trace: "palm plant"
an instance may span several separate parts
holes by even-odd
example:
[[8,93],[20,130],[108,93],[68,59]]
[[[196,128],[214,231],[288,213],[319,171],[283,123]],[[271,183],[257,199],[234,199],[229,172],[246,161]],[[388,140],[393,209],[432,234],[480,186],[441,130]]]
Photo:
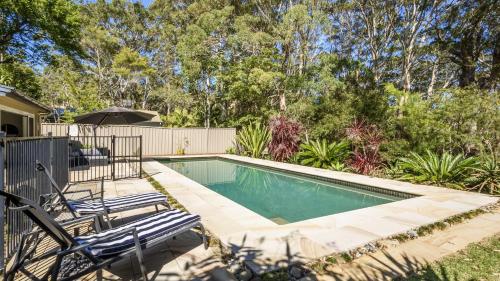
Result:
[[244,155],[256,158],[261,158],[270,140],[270,133],[268,129],[259,122],[257,122],[242,128],[236,137],[236,142],[240,149],[240,150]]
[[500,194],[500,168],[497,160],[494,154],[492,157],[488,157],[484,159],[478,167],[472,167],[472,177],[469,179],[471,188],[469,189],[474,189],[480,192],[486,191],[492,194]]
[[351,171],[351,169],[343,163],[341,162],[335,162],[328,168],[335,171],[343,172],[347,172]]
[[413,181],[419,183],[424,183],[433,184],[451,187],[459,189],[463,189],[465,181],[469,178],[473,167],[477,167],[478,163],[477,159],[472,157],[467,158],[462,154],[454,156],[448,153],[444,153],[440,156],[427,150],[426,155],[422,156],[414,152],[410,153],[410,157],[404,158],[400,158],[399,165],[402,172],[400,179]]
[[344,160],[349,154],[349,144],[343,141],[341,142],[337,142],[327,143],[326,139],[322,139],[321,141],[310,141],[306,143],[301,144],[301,150],[298,155],[299,160],[301,165],[311,166],[319,168],[327,168],[336,167],[341,168],[336,165]]

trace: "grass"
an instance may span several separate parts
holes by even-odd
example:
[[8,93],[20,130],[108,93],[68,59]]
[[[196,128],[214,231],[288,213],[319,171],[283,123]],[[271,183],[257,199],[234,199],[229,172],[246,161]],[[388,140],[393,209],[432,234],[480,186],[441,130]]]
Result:
[[432,281],[436,280],[440,281],[483,280],[500,280],[500,234],[478,243],[474,243],[470,245],[465,249],[459,252],[427,266],[417,274],[408,278],[402,280],[415,281]]
[[[452,225],[458,224],[471,219],[488,212],[487,210],[479,209],[478,209],[456,215],[448,218],[442,221],[422,226],[416,229],[418,237],[430,235],[437,230],[441,231]],[[320,274],[324,274],[328,272],[328,266],[337,264],[340,259],[347,263],[353,261],[354,257],[348,252],[344,252],[339,254],[328,256],[308,264],[308,267],[313,271]],[[412,239],[407,233],[401,233],[388,238],[397,240],[400,244]],[[500,201],[488,207],[488,210],[496,209],[500,207]],[[456,280],[454,279],[431,279],[434,280]],[[499,251],[495,253],[500,256],[500,250],[498,246],[497,248]],[[498,279],[500,281],[500,275]],[[475,278],[470,280],[476,280]]]

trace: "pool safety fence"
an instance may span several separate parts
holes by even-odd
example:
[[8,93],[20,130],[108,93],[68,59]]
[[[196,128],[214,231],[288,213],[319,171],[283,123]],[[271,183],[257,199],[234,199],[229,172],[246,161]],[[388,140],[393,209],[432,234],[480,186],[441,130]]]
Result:
[[[69,160],[69,139],[66,137],[41,137],[19,138],[7,138],[2,134],[0,137],[0,169],[0,190],[19,195],[32,200],[38,202],[42,194],[53,192],[48,179],[43,173],[36,171],[36,161],[38,160],[50,170],[55,180],[60,186],[65,187],[68,183],[69,178],[68,174]],[[25,216],[21,212],[10,209],[5,209],[4,199],[0,197],[0,255],[0,268],[3,268],[5,260],[13,255],[16,251],[18,246],[21,242],[23,234],[32,231],[32,222]]]

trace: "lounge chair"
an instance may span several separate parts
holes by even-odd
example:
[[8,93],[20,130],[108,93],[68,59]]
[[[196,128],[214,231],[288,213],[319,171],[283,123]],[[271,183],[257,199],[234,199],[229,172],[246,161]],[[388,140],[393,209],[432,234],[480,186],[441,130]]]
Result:
[[[40,280],[47,280],[49,276],[54,280],[73,280],[100,269],[126,257],[133,255],[137,255],[143,279],[147,280],[146,270],[142,251],[166,240],[196,227],[200,229],[204,247],[208,248],[205,232],[199,216],[174,209],[161,212],[112,229],[100,232],[97,215],[83,217],[64,223],[57,222],[36,203],[25,198],[2,191],[0,191],[0,195],[6,198],[6,207],[13,211],[21,211],[31,219],[37,227],[30,232],[23,235],[16,254],[7,265],[4,272],[4,280],[14,280],[16,274],[21,273],[30,278],[35,279],[33,274],[26,267],[31,264],[53,257],[56,257],[54,263]],[[89,235],[73,237],[65,230],[64,226],[93,219],[98,233]],[[37,245],[48,235],[57,243],[57,247],[36,257],[34,256]],[[72,260],[82,262],[82,258],[86,260],[84,268],[73,267],[67,262]]]
[[[48,170],[44,165],[37,161],[36,166],[38,171],[43,171],[48,177],[53,188],[55,189],[56,193],[52,194],[44,195],[45,205],[53,209],[57,204],[55,203],[61,203],[67,208],[74,218],[77,218],[77,215],[89,215],[102,213],[106,218],[109,227],[111,227],[109,216],[110,213],[118,212],[151,206],[155,206],[158,212],[158,205],[162,205],[170,209],[167,198],[164,194],[157,192],[152,192],[139,194],[135,194],[104,199],[104,178],[101,179],[101,190],[99,198],[95,198],[90,190],[85,190],[90,193],[89,200],[73,200],[67,199],[65,195],[53,178]],[[86,191],[73,191],[65,193],[80,193]]]

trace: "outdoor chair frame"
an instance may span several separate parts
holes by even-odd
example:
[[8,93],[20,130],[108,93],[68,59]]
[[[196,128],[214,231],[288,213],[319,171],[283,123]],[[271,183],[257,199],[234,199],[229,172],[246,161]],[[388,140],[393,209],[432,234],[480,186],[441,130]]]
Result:
[[[94,221],[96,232],[105,234],[107,231],[101,232],[99,227],[98,220],[99,215],[94,215],[82,217],[65,222],[57,222],[44,210],[40,206],[34,202],[25,198],[2,191],[0,191],[0,194],[6,198],[6,208],[12,211],[21,211],[31,219],[37,227],[29,233],[24,234],[19,245],[16,253],[4,270],[4,278],[9,281],[14,280],[16,274],[20,272],[33,280],[47,280],[50,276],[52,280],[74,280],[85,275],[101,269],[128,256],[137,255],[143,279],[147,280],[146,268],[144,264],[143,249],[150,248],[164,241],[195,228],[199,228],[205,249],[207,249],[208,245],[204,228],[199,219],[158,237],[141,244],[139,238],[137,229],[134,227],[129,227],[106,236],[103,236],[90,243],[78,243],[63,227],[90,220]],[[94,255],[89,251],[89,247],[97,243],[106,242],[115,237],[130,232],[133,236],[134,245],[120,253],[108,258],[104,258]],[[88,268],[68,276],[58,279],[59,273],[63,259],[69,255],[76,255],[87,258],[91,264]],[[44,260],[55,256],[55,262],[49,269],[42,278],[38,278],[26,269],[27,266],[36,262]],[[48,235],[60,246],[37,257],[34,257],[35,251],[41,240],[47,237]],[[15,207],[8,207],[13,204]]]
[[[102,214],[105,218],[109,228],[112,228],[109,216],[110,213],[120,212],[129,210],[142,208],[151,206],[155,206],[157,213],[159,210],[157,205],[163,205],[168,209],[172,209],[167,202],[167,196],[162,194],[165,198],[165,202],[146,202],[142,204],[128,205],[124,205],[123,207],[110,209],[106,208],[104,194],[104,177],[102,177],[100,181],[101,186],[100,195],[95,197],[91,190],[67,191],[64,192],[58,185],[47,168],[43,164],[36,160],[36,169],[45,173],[49,180],[51,185],[56,192],[56,193],[42,195],[40,203],[49,209],[47,210],[53,211],[57,206],[62,204],[71,214],[73,218],[77,218],[77,212],[72,207],[69,200],[66,198],[65,194],[78,193],[89,193],[89,199],[85,200],[80,199],[75,201],[85,202],[86,201],[94,201],[100,200],[100,203],[103,207],[101,212],[94,212],[82,214],[80,215],[85,215]],[[121,197],[115,197],[111,199],[118,199]]]

